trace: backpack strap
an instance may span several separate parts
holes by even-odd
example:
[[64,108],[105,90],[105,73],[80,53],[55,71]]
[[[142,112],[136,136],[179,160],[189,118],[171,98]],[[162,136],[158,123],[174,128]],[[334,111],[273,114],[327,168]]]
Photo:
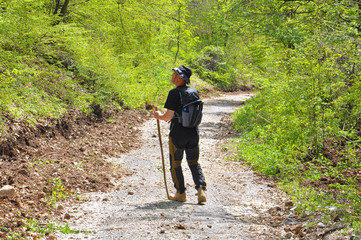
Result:
[[[178,122],[181,123],[181,117],[176,111],[172,119],[173,120],[174,119],[178,119]],[[179,91],[179,92],[181,104],[181,108],[183,108],[183,100],[180,88]]]
[[179,92],[182,108],[183,106],[182,95],[180,89]]

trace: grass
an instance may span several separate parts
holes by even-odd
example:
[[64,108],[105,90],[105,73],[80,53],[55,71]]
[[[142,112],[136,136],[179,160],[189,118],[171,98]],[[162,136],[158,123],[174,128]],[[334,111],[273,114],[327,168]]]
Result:
[[[3,227],[2,226],[1,231],[6,232],[6,240],[16,240],[31,239],[42,238],[50,235],[51,234],[61,233],[66,234],[71,234],[88,233],[91,231],[83,230],[75,230],[70,228],[68,223],[67,221],[64,225],[60,225],[57,223],[52,223],[40,224],[39,221],[32,219],[25,219],[25,224],[22,229],[24,230],[20,233],[15,233],[10,230]],[[34,233],[38,236],[35,237],[33,235],[29,235],[29,232]],[[50,237],[50,238],[55,239],[57,238],[51,236]]]

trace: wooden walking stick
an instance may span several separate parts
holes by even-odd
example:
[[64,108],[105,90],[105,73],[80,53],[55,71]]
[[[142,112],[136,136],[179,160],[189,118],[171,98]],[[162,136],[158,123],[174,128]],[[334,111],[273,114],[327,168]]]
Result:
[[[170,199],[169,194],[167,186],[166,172],[165,165],[163,149],[161,134],[160,127],[160,121],[158,118],[157,121],[158,133],[159,139],[161,152],[162,160],[162,164],[163,170],[164,180],[166,191],[167,197],[169,201]],[[154,107],[155,111],[158,111],[158,108],[156,107]]]

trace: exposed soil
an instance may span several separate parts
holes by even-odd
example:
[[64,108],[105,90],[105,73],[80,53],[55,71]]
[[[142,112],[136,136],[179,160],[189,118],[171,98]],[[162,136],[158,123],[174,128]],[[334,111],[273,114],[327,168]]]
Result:
[[143,122],[148,113],[126,110],[105,113],[98,106],[94,106],[94,114],[87,117],[80,113],[72,112],[62,119],[55,122],[45,122],[33,128],[24,123],[13,120],[9,120],[9,128],[15,133],[5,141],[0,143],[1,154],[0,169],[0,188],[7,184],[15,187],[17,194],[13,197],[0,199],[0,238],[17,233],[22,233],[21,238],[29,237],[36,234],[25,231],[26,219],[36,219],[41,223],[57,221],[58,222],[66,221],[64,217],[63,196],[70,200],[77,200],[75,196],[86,192],[99,191],[107,191],[114,187],[114,182],[128,173],[125,170],[103,160],[110,157],[118,157],[123,153],[139,146],[139,131],[136,126]]
[[[343,191],[335,189],[336,188],[331,186],[334,184],[347,184],[344,179],[354,179],[356,186],[361,186],[361,169],[352,167],[352,165],[355,165],[355,162],[347,161],[344,157],[346,150],[344,146],[347,144],[345,138],[338,142],[330,139],[326,139],[323,144],[323,148],[319,152],[330,162],[326,163],[315,162],[315,156],[311,155],[310,160],[314,165],[319,167],[320,171],[322,172],[322,176],[318,179],[313,181],[305,180],[302,184],[307,187],[310,186],[321,191],[326,191],[332,193],[336,196]],[[349,167],[339,168],[338,170],[339,172],[337,177],[333,176],[329,176],[330,167],[337,167],[343,165]],[[355,152],[355,159],[361,159],[361,149]]]

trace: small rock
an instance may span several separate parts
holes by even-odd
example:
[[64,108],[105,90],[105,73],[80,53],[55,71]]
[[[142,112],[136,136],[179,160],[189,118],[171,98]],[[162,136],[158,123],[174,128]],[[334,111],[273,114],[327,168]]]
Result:
[[109,201],[109,199],[107,198],[105,198],[101,201]]
[[0,197],[5,197],[12,198],[16,193],[15,188],[9,185],[7,185],[3,186],[0,190]]
[[285,207],[288,208],[292,208],[293,206],[293,202],[292,201],[289,201],[285,202]]
[[325,224],[324,224],[321,222],[320,221],[317,225],[317,227],[321,228],[325,228]]
[[25,207],[20,198],[18,196],[15,200],[16,205],[20,208],[26,208],[28,207]]
[[20,226],[25,226],[26,224],[26,222],[22,219],[20,219],[17,221],[17,225]]
[[268,183],[267,186],[271,188],[273,188],[277,186],[276,184],[272,182],[273,183]]
[[128,191],[128,195],[134,195],[134,192],[130,191]]
[[284,237],[287,239],[290,239],[292,237],[292,233],[288,232]]
[[282,210],[283,209],[279,206],[275,206],[271,208],[267,211],[270,213],[272,213],[277,212]]
[[44,192],[38,192],[37,195],[38,199],[44,198],[46,196]]
[[301,237],[305,237],[307,234],[307,230],[304,228],[302,228],[299,233],[299,234]]
[[289,217],[285,219],[284,222],[286,224],[295,224],[299,223],[296,219]]
[[180,223],[175,225],[175,229],[186,230],[188,229],[187,226],[183,225],[185,224]]
[[18,173],[24,175],[25,176],[29,176],[30,175],[28,171],[26,169],[22,169],[18,171]]
[[159,232],[162,234],[166,233],[165,232],[165,230],[163,229]]
[[71,218],[70,214],[66,213],[64,216],[64,219],[69,220]]
[[331,211],[334,212],[338,211],[338,208],[335,206],[328,206],[330,207],[325,207],[327,208]]
[[299,234],[301,232],[302,228],[302,226],[300,225],[297,225],[290,227],[291,232],[293,232],[295,234]]
[[291,211],[295,211],[297,208],[298,207],[293,207],[289,210]]
[[212,228],[212,225],[207,225],[208,228]]
[[57,208],[57,210],[61,211],[65,209],[64,208],[62,205],[59,205]]

